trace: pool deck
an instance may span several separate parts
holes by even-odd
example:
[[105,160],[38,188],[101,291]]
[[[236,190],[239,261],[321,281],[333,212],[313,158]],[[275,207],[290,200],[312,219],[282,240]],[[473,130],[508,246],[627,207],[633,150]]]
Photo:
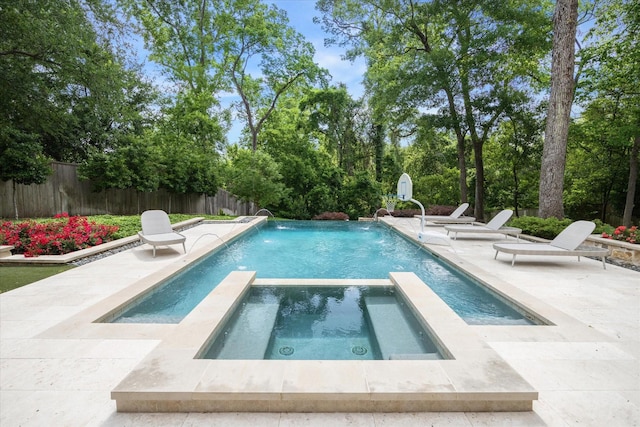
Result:
[[[419,425],[480,426],[488,425],[557,426],[632,426],[640,424],[640,273],[611,265],[604,270],[598,260],[563,257],[523,257],[511,268],[510,257],[502,255],[495,261],[492,243],[505,240],[501,235],[462,236],[448,245],[427,245],[439,256],[466,269],[505,296],[522,302],[555,326],[472,326],[468,327],[539,393],[530,412],[277,413],[118,413],[110,394],[168,337],[175,336],[179,325],[115,325],[93,324],[89,327],[80,319],[100,305],[135,293],[138,287],[147,286],[159,274],[169,274],[206,249],[251,225],[227,224],[209,224],[186,230],[188,254],[183,254],[179,245],[159,250],[154,259],[147,244],[130,249],[21,288],[0,295],[0,425],[122,426],[126,425],[181,426],[210,425],[239,426],[348,425],[352,426]],[[420,226],[419,219],[384,219],[410,236],[416,236]],[[443,227],[429,227],[428,232],[446,234]]]

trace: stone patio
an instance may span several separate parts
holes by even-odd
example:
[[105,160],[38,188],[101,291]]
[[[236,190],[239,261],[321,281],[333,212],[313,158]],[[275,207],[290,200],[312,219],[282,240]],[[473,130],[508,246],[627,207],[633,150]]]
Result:
[[[110,394],[165,338],[174,333],[178,325],[140,325],[134,329],[125,324],[88,324],[79,315],[121,293],[133,292],[136,285],[164,271],[174,271],[218,240],[213,234],[226,239],[252,224],[210,224],[186,230],[187,255],[178,246],[158,250],[156,258],[152,258],[150,246],[142,245],[90,263],[38,282],[0,295],[0,426],[62,425],[67,426],[121,426],[125,425],[182,426],[210,425],[233,426],[318,426],[335,425],[366,426],[407,425],[492,426],[497,425],[550,426],[635,426],[640,422],[640,273],[611,265],[605,271],[596,260],[558,257],[525,257],[512,268],[508,259],[494,260],[491,244],[504,238],[499,236],[460,237],[449,246],[428,246],[436,255],[468,271],[506,297],[523,303],[556,326],[473,326],[469,327],[539,393],[531,412],[462,412],[348,413],[119,413]],[[420,226],[419,219],[384,219],[409,236],[416,236]],[[430,231],[446,234],[442,227],[431,227]]]

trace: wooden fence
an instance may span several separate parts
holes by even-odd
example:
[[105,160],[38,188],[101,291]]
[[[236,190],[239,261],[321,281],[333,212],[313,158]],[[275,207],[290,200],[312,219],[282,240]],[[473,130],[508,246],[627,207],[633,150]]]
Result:
[[[139,192],[131,189],[121,190],[113,189],[100,192],[91,192],[91,181],[79,181],[76,164],[52,162],[53,173],[44,184],[36,185],[16,185],[16,198],[19,217],[49,217],[59,213],[66,212],[72,215],[95,215],[100,214],[135,215],[149,209],[162,209],[169,213],[206,214],[251,215],[257,211],[254,204],[241,201],[231,194],[223,190],[219,190],[216,196],[211,197],[200,194],[173,194],[163,190],[152,192]],[[0,182],[0,218],[15,218],[13,199],[13,181]]]

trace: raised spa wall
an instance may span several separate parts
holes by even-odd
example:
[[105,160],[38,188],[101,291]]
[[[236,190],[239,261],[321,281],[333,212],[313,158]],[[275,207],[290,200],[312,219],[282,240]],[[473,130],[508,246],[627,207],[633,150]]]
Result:
[[[469,326],[413,273],[391,273],[389,279],[330,280],[326,279],[255,279],[255,272],[233,271],[181,322],[160,343],[111,393],[119,412],[391,412],[414,411],[530,411],[539,394]],[[198,358],[215,337],[250,286],[272,286],[276,285],[343,286],[395,286],[431,335],[446,360],[215,360]]]

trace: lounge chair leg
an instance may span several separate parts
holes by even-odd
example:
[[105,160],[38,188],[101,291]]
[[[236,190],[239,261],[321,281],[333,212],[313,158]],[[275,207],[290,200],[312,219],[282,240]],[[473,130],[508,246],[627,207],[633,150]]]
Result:
[[184,252],[186,255],[186,249],[185,242],[182,243]]
[[516,256],[514,253],[512,260],[512,267],[513,267],[515,262]]
[[155,245],[151,247],[153,247],[153,258],[155,258],[156,254],[156,247]]
[[497,257],[499,251],[496,251],[496,252],[494,256],[494,260],[498,258]]
[[602,257],[603,268],[606,270],[606,267],[605,256]]

